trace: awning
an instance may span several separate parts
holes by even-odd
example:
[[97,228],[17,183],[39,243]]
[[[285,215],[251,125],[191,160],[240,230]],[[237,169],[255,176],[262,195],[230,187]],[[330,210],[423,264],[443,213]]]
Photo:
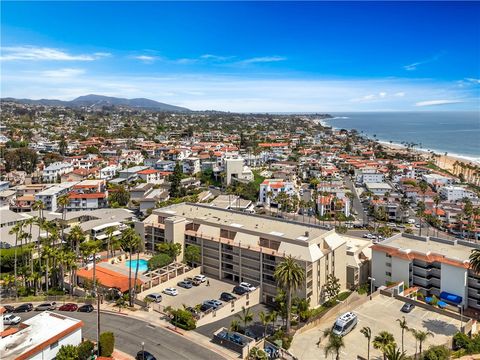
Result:
[[462,297],[457,295],[446,292],[441,292],[440,295],[440,299],[442,299],[448,302],[456,304],[461,304],[462,302]]

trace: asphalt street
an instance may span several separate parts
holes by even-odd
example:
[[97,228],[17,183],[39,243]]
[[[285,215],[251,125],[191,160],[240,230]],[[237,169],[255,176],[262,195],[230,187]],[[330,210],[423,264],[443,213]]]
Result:
[[[112,331],[115,335],[115,347],[121,351],[133,356],[141,349],[143,341],[145,350],[153,354],[157,359],[178,360],[204,359],[215,360],[225,359],[224,357],[166,329],[126,316],[101,313],[101,332],[108,331]],[[84,338],[92,339],[96,339],[96,312],[90,313],[66,312],[58,312],[58,313],[79,319],[84,322],[82,333]],[[23,321],[39,313],[33,312],[19,314]]]

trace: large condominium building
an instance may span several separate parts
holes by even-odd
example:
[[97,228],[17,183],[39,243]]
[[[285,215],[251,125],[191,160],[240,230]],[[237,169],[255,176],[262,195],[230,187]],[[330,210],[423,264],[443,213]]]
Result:
[[[431,237],[427,238],[404,234],[398,234],[372,247],[372,275],[375,280],[374,283],[376,287],[402,281],[410,287],[418,287],[424,295],[434,295],[450,303],[454,300],[454,304],[461,305],[465,308],[471,308],[477,311],[480,309],[480,274],[475,274],[469,267],[469,257],[473,249],[480,248],[478,244],[457,240],[453,241]],[[452,294],[456,296],[447,296]]]
[[74,169],[73,165],[67,162],[55,162],[44,168],[42,175],[43,181],[49,183],[55,182],[62,175],[66,173],[68,173],[74,170]]
[[45,207],[44,210],[56,212],[59,208],[57,201],[59,197],[66,194],[70,192],[74,185],[79,182],[64,182],[48,188],[35,194],[35,201],[42,201]]
[[440,196],[444,199],[448,201],[456,201],[461,200],[464,198],[474,199],[478,197],[477,196],[474,192],[467,189],[463,187],[448,185],[450,186],[445,186],[440,188],[439,191]]
[[224,164],[225,172],[225,181],[227,186],[231,184],[234,179],[241,181],[247,181],[245,182],[252,181],[254,178],[253,173],[249,167],[244,165],[244,161],[243,158],[230,158],[225,160]]
[[285,181],[281,179],[265,179],[260,185],[259,196],[259,200],[263,203],[269,205],[273,202],[276,203],[275,199],[278,194],[282,193],[282,192],[292,196],[296,194],[294,184],[290,182]]
[[[182,203],[154,210],[152,214],[142,222],[136,224],[137,231],[144,236],[146,249],[153,249],[157,243],[172,242],[187,246],[199,246],[201,254],[201,258],[197,265],[202,266],[203,273],[209,276],[234,283],[245,281],[260,287],[263,302],[271,302],[277,293],[277,288],[274,276],[275,267],[287,256],[292,255],[305,270],[306,278],[304,284],[298,291],[297,295],[303,298],[310,298],[312,307],[325,302],[324,287],[327,280],[327,275],[332,274],[339,279],[342,289],[346,288],[346,241],[333,230],[326,230],[317,226],[227,210],[199,204]],[[182,260],[182,253],[177,260]]]

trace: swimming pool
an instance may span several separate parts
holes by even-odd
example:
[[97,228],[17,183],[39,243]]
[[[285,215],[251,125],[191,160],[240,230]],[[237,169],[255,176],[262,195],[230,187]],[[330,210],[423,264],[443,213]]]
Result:
[[[141,260],[138,260],[138,268],[139,272],[144,272],[148,270],[148,261],[143,259],[139,259]],[[137,263],[137,260],[126,261],[126,266],[130,266],[133,272],[134,271],[136,270]]]

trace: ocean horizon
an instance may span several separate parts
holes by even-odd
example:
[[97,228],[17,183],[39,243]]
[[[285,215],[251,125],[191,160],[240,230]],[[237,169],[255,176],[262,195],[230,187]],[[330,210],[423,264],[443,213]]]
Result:
[[417,149],[436,152],[442,155],[446,154],[472,161],[480,162],[480,113],[475,111],[430,111],[417,112],[330,112],[333,118],[323,119],[323,123],[334,128],[356,129],[360,133],[378,141],[400,145],[407,143],[415,143]]

